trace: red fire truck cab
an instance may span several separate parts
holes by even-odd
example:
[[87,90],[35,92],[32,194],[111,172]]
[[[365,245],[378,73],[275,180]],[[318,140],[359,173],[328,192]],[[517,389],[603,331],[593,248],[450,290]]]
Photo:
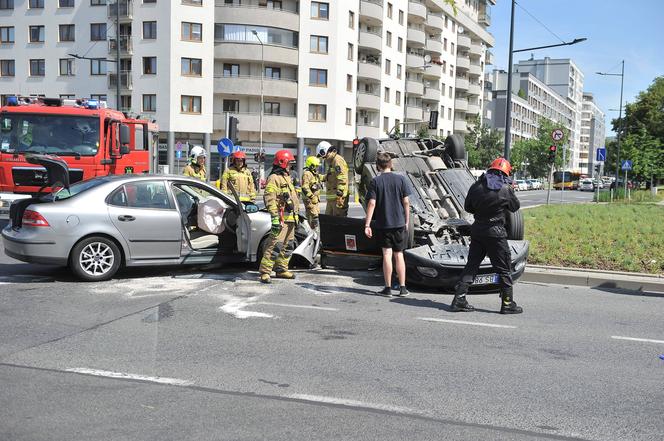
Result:
[[7,217],[10,203],[14,200],[32,196],[49,190],[46,186],[46,174],[44,169],[26,161],[25,154],[46,154],[59,157],[68,164],[70,183],[111,174],[146,173],[151,171],[153,159],[157,153],[158,129],[156,124],[149,121],[129,118],[120,111],[106,108],[106,103],[95,100],[80,100],[49,98],[27,98],[10,96],[4,106],[0,107],[0,217]]

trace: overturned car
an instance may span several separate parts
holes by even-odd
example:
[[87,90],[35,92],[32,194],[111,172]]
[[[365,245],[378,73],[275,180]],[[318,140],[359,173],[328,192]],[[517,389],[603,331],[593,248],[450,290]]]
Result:
[[[473,221],[472,214],[465,212],[463,207],[468,190],[475,180],[468,167],[465,158],[466,154],[462,136],[452,134],[443,142],[433,139],[362,139],[353,152],[353,162],[361,203],[366,208],[365,196],[370,182],[377,175],[376,158],[378,151],[389,152],[393,159],[393,171],[406,176],[412,188],[410,199],[411,210],[408,249],[404,252],[408,283],[451,291],[458,280],[467,260],[470,240],[470,227]],[[322,265],[355,268],[367,267],[380,262],[381,251],[374,239],[368,239],[364,234],[364,219],[338,218],[321,215]],[[523,217],[521,211],[506,214],[506,226],[512,261],[512,275],[515,281],[524,273],[530,244],[524,238]],[[498,291],[498,277],[487,258],[483,262],[471,288],[476,291]]]

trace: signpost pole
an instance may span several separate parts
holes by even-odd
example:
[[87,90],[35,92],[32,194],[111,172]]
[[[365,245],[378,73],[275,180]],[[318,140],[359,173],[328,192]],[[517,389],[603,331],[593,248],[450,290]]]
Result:
[[550,201],[551,189],[552,185],[553,173],[554,164],[553,162],[550,166],[549,180],[548,184],[547,199],[546,205],[549,205]]
[[625,168],[624,186],[624,199],[627,199],[627,182],[628,170],[629,169]]
[[564,145],[562,146],[563,150],[563,157],[562,172],[561,193],[561,203],[565,202],[564,201],[564,191],[566,167],[566,146]]

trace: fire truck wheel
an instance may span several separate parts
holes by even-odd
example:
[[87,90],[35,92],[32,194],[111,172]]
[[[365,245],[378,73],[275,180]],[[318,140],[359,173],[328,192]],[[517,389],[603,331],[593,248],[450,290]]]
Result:
[[118,247],[113,241],[105,237],[97,236],[92,236],[79,241],[73,248],[70,255],[70,267],[75,276],[84,281],[102,281],[110,279],[117,271],[121,264],[122,256]]

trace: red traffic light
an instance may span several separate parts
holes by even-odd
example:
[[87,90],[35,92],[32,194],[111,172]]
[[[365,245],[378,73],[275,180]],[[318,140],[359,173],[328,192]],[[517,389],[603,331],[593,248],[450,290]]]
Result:
[[551,145],[549,149],[549,151],[555,153],[557,149],[557,146],[555,145]]
[[360,142],[358,138],[354,138],[352,142],[353,146],[355,146],[359,145],[359,141]]

